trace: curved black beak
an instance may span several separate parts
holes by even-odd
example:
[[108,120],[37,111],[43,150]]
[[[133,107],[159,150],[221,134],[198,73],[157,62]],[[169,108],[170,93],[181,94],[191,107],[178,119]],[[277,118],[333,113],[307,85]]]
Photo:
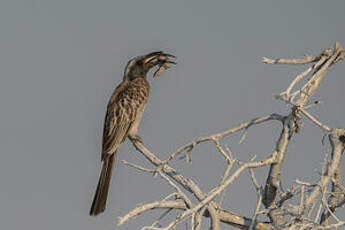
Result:
[[174,55],[162,52],[163,51],[158,51],[156,52],[151,53],[147,55],[146,56],[144,62],[146,64],[148,64],[148,68],[151,68],[155,66],[158,66],[158,68],[155,72],[153,76],[154,78],[160,76],[163,72],[169,68],[169,64],[174,64],[174,65],[178,64],[174,61],[171,61],[170,58],[176,58]]
[[174,64],[176,65],[177,63],[173,61],[169,60],[169,58],[173,58],[176,59],[176,57],[175,56],[171,54],[165,53],[162,51],[157,51],[146,55],[144,63],[153,63],[151,62],[156,61],[155,65],[156,64],[158,64],[162,62]]

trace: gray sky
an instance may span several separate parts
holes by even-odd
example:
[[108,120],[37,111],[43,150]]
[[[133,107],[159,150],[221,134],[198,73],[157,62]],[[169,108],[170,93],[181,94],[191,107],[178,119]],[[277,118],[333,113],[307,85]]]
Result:
[[[138,203],[159,199],[173,191],[161,180],[127,167],[117,161],[106,213],[97,218],[87,216],[101,169],[100,153],[103,122],[107,101],[116,85],[121,81],[124,68],[129,58],[157,50],[163,50],[177,56],[178,65],[157,79],[149,78],[152,84],[152,93],[139,132],[148,147],[163,158],[170,152],[196,137],[219,131],[254,117],[275,112],[287,114],[288,110],[282,103],[273,99],[272,95],[281,91],[303,67],[263,65],[260,57],[295,57],[316,53],[338,41],[345,46],[345,1],[232,1],[176,0],[172,1],[152,0],[147,1],[85,0],[1,0],[0,5],[0,71],[0,103],[1,107],[0,132],[1,153],[0,158],[0,217],[1,229],[37,229],[62,230],[114,229],[118,216],[124,215]],[[283,171],[283,186],[288,187],[295,177],[309,181],[317,178],[323,154],[327,149],[321,145],[322,132],[306,121],[301,133],[294,137],[290,146]],[[330,126],[345,126],[345,107],[344,102],[345,66],[343,61],[331,69],[315,98],[325,102],[310,111]],[[215,149],[208,145],[202,145],[193,154],[193,164],[187,164],[182,160],[173,164],[194,179],[206,190],[217,183],[224,166]],[[226,139],[239,159],[247,160],[256,153],[259,159],[266,157],[271,152],[280,129],[280,124],[267,124],[257,128],[251,129],[244,145],[238,145],[239,135]],[[253,187],[248,188],[249,179],[247,173],[227,193],[225,208],[250,216],[255,208],[256,196]],[[119,148],[118,159],[149,165],[135,150],[131,144],[127,142]],[[127,224],[122,229],[136,229],[152,221],[153,212]],[[268,170],[258,170],[259,183],[263,183]]]

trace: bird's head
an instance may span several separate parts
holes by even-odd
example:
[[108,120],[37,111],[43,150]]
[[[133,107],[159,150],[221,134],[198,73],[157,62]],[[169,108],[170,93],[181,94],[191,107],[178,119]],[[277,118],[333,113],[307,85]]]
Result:
[[173,55],[164,53],[161,51],[157,51],[159,52],[153,52],[146,55],[136,57],[130,60],[127,65],[125,69],[124,75],[124,79],[129,80],[130,80],[137,77],[146,77],[146,76],[150,69],[156,66],[158,66],[159,67],[153,76],[158,77],[164,70],[169,68],[168,64],[176,64],[175,62],[170,60],[169,58],[176,58]]

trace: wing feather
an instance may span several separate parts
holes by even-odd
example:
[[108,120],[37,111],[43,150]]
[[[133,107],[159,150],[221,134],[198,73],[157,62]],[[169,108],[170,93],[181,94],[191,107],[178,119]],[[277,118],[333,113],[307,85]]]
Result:
[[129,132],[132,126],[136,129],[141,119],[141,115],[146,104],[149,94],[149,85],[146,79],[142,77],[138,77],[130,81],[125,80],[116,88],[108,104],[106,116],[104,126],[103,139],[103,143],[102,160],[108,154],[114,154],[121,143],[123,143]]
[[129,81],[125,80],[117,87],[111,97],[107,107],[107,111],[104,124],[103,139],[103,143],[102,160],[106,154],[111,154],[115,153],[118,147],[125,139],[132,122],[133,115],[127,112],[132,112],[121,105],[121,100],[124,96],[124,92],[125,92],[129,85]]

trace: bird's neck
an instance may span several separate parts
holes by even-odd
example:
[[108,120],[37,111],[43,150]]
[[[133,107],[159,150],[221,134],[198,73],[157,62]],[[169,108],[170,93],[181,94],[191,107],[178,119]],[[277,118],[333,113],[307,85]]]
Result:
[[146,76],[142,75],[135,75],[133,76],[132,76],[128,79],[131,81],[135,80],[136,79],[146,79]]

